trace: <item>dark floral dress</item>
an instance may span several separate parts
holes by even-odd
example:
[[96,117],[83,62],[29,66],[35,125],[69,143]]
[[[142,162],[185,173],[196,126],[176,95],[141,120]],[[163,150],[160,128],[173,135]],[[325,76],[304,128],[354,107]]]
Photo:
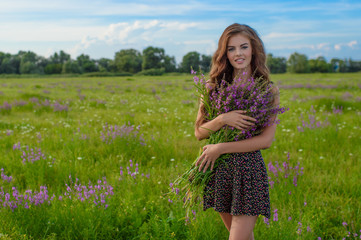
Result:
[[247,215],[252,216],[259,215],[263,215],[268,218],[271,216],[270,209],[269,187],[268,178],[266,167],[262,156],[260,150],[243,153],[231,153],[229,158],[227,158],[224,162],[220,163],[216,169],[214,169],[215,173],[210,180],[204,189],[203,202],[203,207],[204,211],[211,207],[218,212],[226,212],[232,215]]

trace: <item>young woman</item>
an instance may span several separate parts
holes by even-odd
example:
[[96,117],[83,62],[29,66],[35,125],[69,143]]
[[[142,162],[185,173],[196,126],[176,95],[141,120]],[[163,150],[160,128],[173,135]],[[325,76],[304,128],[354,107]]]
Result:
[[[276,130],[276,116],[272,116],[273,124],[266,127],[261,134],[241,141],[214,144],[210,144],[203,147],[203,152],[196,163],[200,171],[206,171],[209,167],[213,170],[215,160],[223,154],[231,153],[230,157],[224,162],[228,164],[220,164],[215,170],[215,174],[204,189],[204,209],[213,208],[219,213],[226,227],[230,233],[229,239],[254,239],[253,230],[259,214],[270,219],[270,206],[267,171],[260,150],[271,146]],[[251,76],[259,77],[271,84],[269,77],[269,72],[266,66],[266,56],[263,44],[256,31],[246,25],[233,24],[225,29],[219,40],[218,48],[213,56],[210,78],[207,82],[211,91],[217,88],[216,80],[224,79],[230,83],[241,76],[247,79]],[[204,107],[201,101],[198,113],[195,129],[195,135],[198,140],[209,138],[210,130],[216,131],[226,125],[242,130],[250,129],[256,119],[247,116],[245,111],[238,110],[225,113],[210,121],[205,120]],[[272,89],[273,93],[277,94],[274,104],[279,105],[278,89],[275,85]]]

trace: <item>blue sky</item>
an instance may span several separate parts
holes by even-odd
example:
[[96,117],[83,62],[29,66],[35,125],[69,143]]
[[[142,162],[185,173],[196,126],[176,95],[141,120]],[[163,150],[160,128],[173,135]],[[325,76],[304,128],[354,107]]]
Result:
[[133,48],[141,51],[148,46],[163,47],[168,55],[175,56],[178,63],[187,52],[192,51],[211,55],[215,51],[219,37],[226,27],[235,22],[248,25],[257,30],[265,45],[267,53],[271,53],[275,56],[287,57],[294,52],[304,53],[310,58],[325,56],[328,60],[334,57],[361,60],[361,1],[339,0],[319,1],[315,0],[291,1],[272,0],[238,1],[229,0],[219,1],[175,1],[157,0],[153,1],[81,0],[64,0],[60,1],[42,0],[0,0],[0,51],[10,53],[16,53],[20,50],[31,50],[42,56],[48,57],[56,51],[64,50],[74,58],[83,53],[95,59],[104,57],[113,59],[116,52],[122,49]]

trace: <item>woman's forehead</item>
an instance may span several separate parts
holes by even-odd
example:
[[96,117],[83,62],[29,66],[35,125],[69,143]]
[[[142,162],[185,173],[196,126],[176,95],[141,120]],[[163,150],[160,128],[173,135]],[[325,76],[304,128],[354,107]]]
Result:
[[230,37],[228,41],[227,45],[232,45],[236,44],[237,45],[241,45],[245,43],[250,43],[250,39],[246,36],[240,33],[236,34]]

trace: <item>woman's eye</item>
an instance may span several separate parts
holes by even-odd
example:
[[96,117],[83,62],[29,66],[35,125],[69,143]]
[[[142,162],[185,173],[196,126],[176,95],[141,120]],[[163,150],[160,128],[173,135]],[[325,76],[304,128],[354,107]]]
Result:
[[233,48],[229,48],[228,51],[233,51],[235,49]]
[[243,46],[242,49],[247,49],[249,47],[247,46]]

